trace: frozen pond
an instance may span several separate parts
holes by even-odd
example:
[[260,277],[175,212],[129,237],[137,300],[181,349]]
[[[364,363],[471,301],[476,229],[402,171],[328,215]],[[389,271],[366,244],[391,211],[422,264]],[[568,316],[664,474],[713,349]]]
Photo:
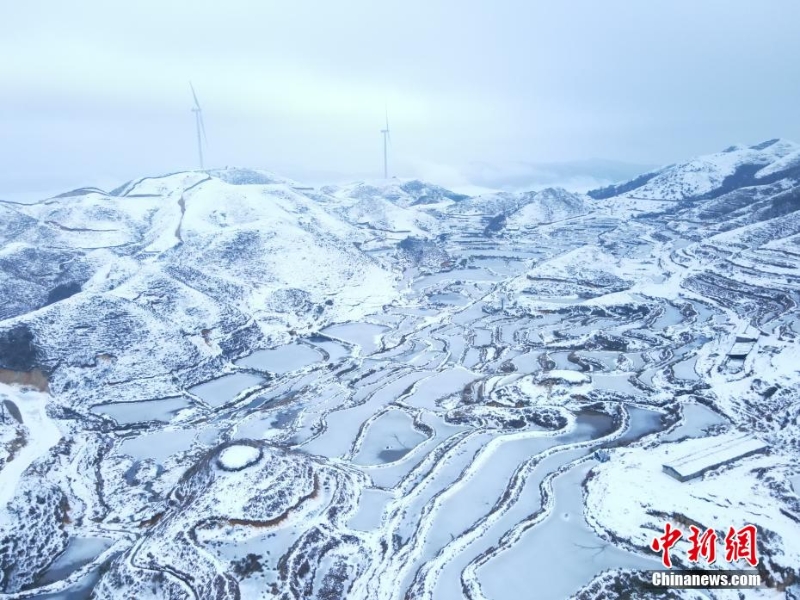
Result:
[[471,300],[467,297],[461,294],[453,292],[448,292],[444,293],[434,294],[428,297],[429,301],[434,304],[442,304],[454,306],[466,306]]
[[623,445],[638,440],[646,435],[659,431],[663,429],[662,420],[662,414],[658,411],[642,408],[635,406],[628,406],[627,410],[630,416],[630,420],[628,428],[624,434],[609,444],[611,446]]
[[213,407],[219,407],[233,400],[238,394],[263,382],[263,378],[255,374],[240,372],[229,374],[191,388],[188,391],[194,394]]
[[362,491],[359,501],[358,509],[351,518],[348,526],[354,529],[367,532],[373,531],[380,528],[383,515],[387,504],[391,496],[390,492],[369,488]]
[[684,318],[681,312],[677,308],[670,304],[665,303],[662,305],[664,310],[661,316],[659,316],[653,324],[651,329],[663,329],[667,327],[676,325],[682,322]]
[[323,357],[319,352],[308,346],[301,344],[291,344],[275,348],[257,351],[250,355],[239,360],[235,364],[280,375],[294,371],[321,361]]
[[128,455],[139,460],[146,460],[151,459],[158,463],[163,464],[172,456],[189,450],[195,441],[197,430],[182,428],[180,429],[163,430],[147,433],[134,437],[125,439],[119,447],[119,453]]
[[359,453],[354,458],[355,464],[370,465],[393,462],[402,458],[426,439],[425,435],[414,429],[411,417],[403,411],[398,409],[392,409],[383,413],[369,425]]
[[535,590],[536,599],[562,600],[569,597],[604,570],[624,568],[645,570],[661,568],[660,562],[624,551],[598,537],[585,520],[582,501],[581,484],[594,462],[573,469],[555,479],[553,486],[555,505],[552,512],[543,522],[528,530],[507,550],[495,557],[477,572],[486,598],[501,600],[517,596],[520,590]]
[[422,277],[412,284],[413,289],[420,291],[432,286],[443,282],[456,281],[481,282],[495,282],[501,280],[503,277],[486,269],[480,268],[468,269],[459,269],[447,272],[442,272]]
[[477,374],[461,367],[455,367],[440,372],[416,385],[414,390],[405,400],[407,404],[423,408],[434,409],[438,400],[462,391],[468,384],[480,378]]
[[[610,371],[616,370],[618,360],[620,357],[620,353],[613,351],[581,351],[575,353],[576,357],[583,359],[592,363],[600,363],[603,369]],[[595,370],[593,366],[591,370]]]
[[613,375],[609,374],[592,374],[592,382],[593,388],[613,391],[633,396],[641,394],[640,390],[633,386],[629,381],[630,375],[626,374]]
[[361,355],[370,355],[380,348],[381,342],[381,337],[389,328],[385,326],[366,323],[354,323],[356,322],[329,326],[321,331],[326,335],[361,347]]
[[685,380],[697,380],[698,378],[696,371],[697,356],[692,357],[677,363],[673,364],[672,368],[675,377]]
[[111,546],[111,540],[104,538],[95,538],[73,537],[69,541],[66,549],[48,568],[35,584],[39,587],[67,578],[76,570],[90,563]]
[[318,347],[328,355],[328,361],[335,363],[350,356],[350,351],[340,344],[334,341],[328,341],[325,340],[321,341],[314,341],[313,344]]
[[[536,430],[507,435],[493,440],[481,449],[459,483],[439,506],[434,524],[421,541],[424,549],[422,559],[431,560],[437,548],[443,547],[451,540],[462,535],[487,515],[491,508],[502,502],[509,485],[519,467],[545,451],[562,444],[586,441],[606,435],[613,430],[611,420],[607,415],[587,411],[576,416],[576,428],[571,432],[555,436]],[[581,449],[579,453],[587,453],[589,449]]]
[[97,414],[109,416],[121,425],[150,421],[168,422],[181,410],[192,407],[187,398],[181,397],[174,397],[161,400],[106,404],[93,406],[91,411]]
[[684,421],[670,433],[661,437],[661,441],[674,441],[684,437],[700,437],[705,435],[705,430],[710,427],[727,424],[726,420],[706,406],[698,403],[687,403],[682,406]]
[[36,600],[88,600],[92,597],[92,591],[100,577],[101,566],[92,569],[72,585],[62,591],[43,594],[37,594],[28,598],[36,598]]

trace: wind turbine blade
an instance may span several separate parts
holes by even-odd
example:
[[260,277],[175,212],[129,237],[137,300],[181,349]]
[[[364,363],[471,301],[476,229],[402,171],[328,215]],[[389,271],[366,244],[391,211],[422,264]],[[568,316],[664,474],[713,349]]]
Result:
[[200,107],[198,99],[192,84],[190,80],[190,86],[195,104],[196,108],[200,111]]

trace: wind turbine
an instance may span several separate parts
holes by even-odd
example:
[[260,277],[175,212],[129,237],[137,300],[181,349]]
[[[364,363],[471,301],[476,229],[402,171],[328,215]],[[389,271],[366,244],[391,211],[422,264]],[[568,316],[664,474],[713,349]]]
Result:
[[[202,144],[204,141],[207,145],[207,140],[202,115],[202,111],[196,93],[190,80],[190,85],[195,105],[191,111],[195,113],[197,136],[198,152],[199,156],[200,170],[204,169],[203,153],[202,148]],[[202,141],[201,138],[201,132],[202,134]]]
[[388,180],[388,145],[390,142],[390,133],[388,119],[388,109],[387,107],[386,112],[385,129],[381,130],[382,135],[383,133],[384,151],[384,178]]

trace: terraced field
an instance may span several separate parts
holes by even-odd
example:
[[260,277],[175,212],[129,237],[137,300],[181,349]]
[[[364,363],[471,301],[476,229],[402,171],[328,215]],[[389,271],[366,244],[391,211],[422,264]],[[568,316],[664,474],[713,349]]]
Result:
[[[113,383],[97,389],[109,398],[79,407],[45,393],[2,385],[7,406],[22,406],[15,429],[4,429],[5,464],[22,468],[4,470],[3,589],[13,598],[290,598],[469,599],[613,597],[612,589],[640,590],[629,574],[661,565],[648,543],[667,518],[678,514],[717,527],[759,514],[748,506],[725,513],[725,490],[755,480],[786,514],[799,515],[800,499],[792,486],[800,443],[796,336],[800,325],[797,239],[793,232],[766,245],[731,244],[676,214],[647,211],[599,201],[565,219],[518,228],[490,227],[496,214],[458,207],[425,209],[440,226],[433,247],[438,263],[403,259],[398,296],[377,310],[366,309],[358,320],[334,320],[301,328],[269,347],[231,351],[197,369],[172,376],[177,394],[135,399],[115,396]],[[655,489],[597,487],[625,473],[630,460],[681,443],[735,429],[752,432],[773,445],[768,456],[748,459],[736,479],[724,469],[702,479],[711,491],[690,501],[691,514],[678,513]],[[789,518],[779,527],[762,521],[773,580],[790,584],[798,549],[797,523]],[[384,230],[369,230],[360,243],[374,262],[398,264],[398,240]],[[751,326],[758,332],[747,356],[728,356],[737,336]],[[656,462],[652,472],[675,499],[693,487],[671,481]],[[615,493],[644,508],[614,516]],[[720,522],[707,522],[708,511],[721,514]]]

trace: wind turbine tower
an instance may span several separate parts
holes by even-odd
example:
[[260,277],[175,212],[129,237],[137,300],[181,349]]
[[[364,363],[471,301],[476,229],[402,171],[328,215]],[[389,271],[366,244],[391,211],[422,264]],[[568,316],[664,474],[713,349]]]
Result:
[[203,151],[202,146],[204,141],[207,145],[207,140],[202,115],[202,111],[195,91],[191,82],[190,84],[195,106],[191,109],[195,114],[197,137],[198,152],[199,158],[200,170],[204,169]]
[[390,135],[388,119],[388,108],[386,111],[385,129],[381,130],[381,132],[383,135],[383,147],[384,161],[384,178],[388,180],[388,145],[390,142]]

